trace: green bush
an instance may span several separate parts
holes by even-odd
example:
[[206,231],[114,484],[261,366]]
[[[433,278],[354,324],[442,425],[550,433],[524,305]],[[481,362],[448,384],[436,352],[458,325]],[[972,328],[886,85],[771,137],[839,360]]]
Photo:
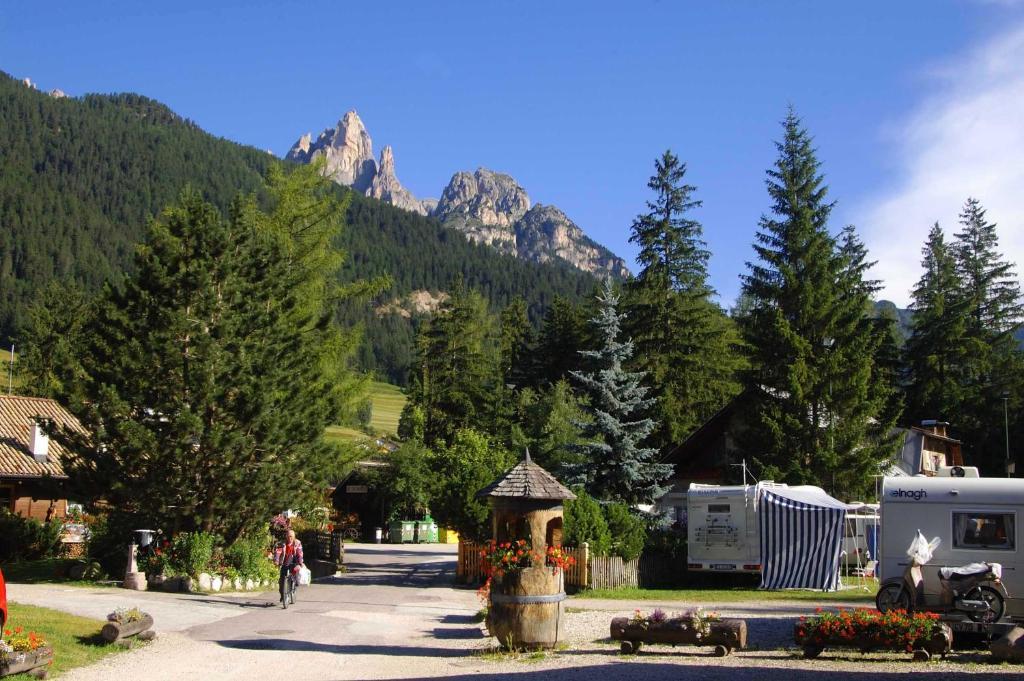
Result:
[[627,505],[619,503],[614,503],[604,506],[604,514],[610,536],[610,555],[619,556],[628,562],[639,557],[643,550],[647,537],[647,532],[643,520],[632,513]]
[[564,530],[563,543],[567,546],[579,547],[582,543],[587,542],[591,553],[598,556],[607,556],[612,543],[608,525],[602,512],[600,504],[582,490],[577,492],[577,499],[566,502],[564,516]]
[[55,558],[59,554],[61,533],[63,526],[60,520],[42,523],[34,519],[27,519],[4,510],[0,512],[0,561],[20,560],[33,560],[43,558]]
[[124,575],[127,565],[127,547],[131,540],[133,530],[138,527],[138,523],[132,516],[118,514],[94,516],[89,524],[89,537],[87,543],[87,556],[101,565],[104,572],[111,575]]
[[236,572],[243,579],[251,579],[255,580],[266,579],[266,566],[274,567],[267,556],[271,540],[269,534],[252,534],[254,535],[241,537],[224,551],[224,558],[228,567]]
[[199,531],[187,533],[180,533],[172,540],[170,566],[173,571],[196,579],[201,572],[207,572],[211,566],[215,548],[217,544],[217,537],[209,533]]

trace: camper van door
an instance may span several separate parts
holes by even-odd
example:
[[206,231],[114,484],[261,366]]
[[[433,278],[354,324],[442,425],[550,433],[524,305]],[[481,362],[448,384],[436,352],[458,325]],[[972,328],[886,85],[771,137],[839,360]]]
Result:
[[954,567],[977,562],[994,562],[1003,565],[1003,581],[1010,596],[1007,606],[1008,616],[1024,616],[1024,560],[1022,556],[1020,523],[1024,518],[1024,479],[978,478],[896,477],[883,479],[881,506],[881,527],[880,576],[881,581],[900,578],[909,562],[906,551],[918,529],[929,539],[937,537],[942,540],[924,571],[924,589],[927,594],[938,595],[940,591],[938,572],[940,567]]

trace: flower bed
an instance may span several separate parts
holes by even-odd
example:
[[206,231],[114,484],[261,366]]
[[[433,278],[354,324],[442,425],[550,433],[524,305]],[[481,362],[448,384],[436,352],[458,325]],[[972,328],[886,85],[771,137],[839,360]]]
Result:
[[554,568],[555,573],[569,568],[575,564],[575,559],[559,546],[548,546],[545,555],[533,550],[529,542],[523,539],[500,543],[488,541],[480,554],[483,562],[486,579],[478,594],[482,600],[487,601],[494,578],[516,573],[531,567],[545,567]]
[[841,609],[837,612],[827,612],[819,609],[817,615],[811,618],[801,617],[794,630],[794,637],[797,644],[803,647],[805,657],[816,658],[824,649],[832,647],[854,648],[864,652],[883,650],[913,652],[915,660],[926,660],[935,654],[944,655],[951,649],[952,633],[948,626],[940,622],[938,614],[925,612],[909,613],[904,610],[893,610],[883,613],[869,609]]
[[646,616],[637,609],[631,618],[619,617],[612,620],[610,629],[611,639],[621,641],[621,651],[626,654],[639,652],[643,644],[655,643],[675,645],[691,645],[714,646],[715,655],[725,656],[735,649],[743,649],[746,645],[746,622],[741,619],[724,619],[714,612],[708,612],[697,608],[687,612],[670,615],[659,609]]
[[25,633],[20,626],[12,630],[5,630],[0,641],[0,676],[4,676],[26,672],[36,668],[50,665],[53,661],[53,650],[41,635],[33,631]]

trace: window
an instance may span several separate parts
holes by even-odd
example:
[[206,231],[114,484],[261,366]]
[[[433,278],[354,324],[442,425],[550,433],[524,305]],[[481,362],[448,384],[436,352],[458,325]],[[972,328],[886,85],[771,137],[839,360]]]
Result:
[[730,504],[708,504],[708,513],[730,513]]
[[953,549],[977,549],[1015,551],[1015,513],[960,512],[953,512]]
[[13,512],[14,494],[13,486],[8,485],[0,485],[0,509],[1,509]]

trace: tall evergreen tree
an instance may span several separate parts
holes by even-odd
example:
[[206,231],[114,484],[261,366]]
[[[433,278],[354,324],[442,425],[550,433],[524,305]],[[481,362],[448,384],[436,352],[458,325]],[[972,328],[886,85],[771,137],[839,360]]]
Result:
[[834,204],[826,200],[827,190],[810,137],[792,110],[783,123],[784,137],[777,145],[779,158],[768,172],[768,191],[772,201],[772,215],[762,217],[755,247],[759,262],[748,264],[749,272],[743,279],[747,309],[742,326],[753,366],[747,377],[748,387],[756,391],[758,403],[748,448],[763,477],[819,484],[844,496],[866,492],[892,445],[885,441],[885,424],[878,422],[888,393],[877,383],[883,378],[875,369],[875,356],[882,338],[866,317],[871,286],[863,281],[864,264],[860,247],[848,241],[845,253],[828,232],[828,220]]
[[531,367],[531,384],[535,386],[546,386],[568,378],[571,370],[578,366],[579,350],[588,348],[589,342],[585,318],[581,307],[560,296],[555,296],[542,322],[533,363]]
[[[54,433],[75,454],[65,463],[73,485],[88,498],[102,498],[117,513],[172,530],[202,529],[219,533],[230,541],[277,510],[299,504],[329,483],[341,464],[338,451],[324,440],[324,427],[339,420],[344,409],[344,369],[333,365],[343,360],[345,340],[331,323],[332,299],[326,293],[334,258],[322,258],[320,247],[300,248],[299,232],[276,228],[276,216],[287,213],[301,197],[288,191],[305,182],[326,190],[326,184],[312,168],[268,188],[276,207],[267,215],[250,200],[239,200],[227,218],[191,190],[152,223],[148,242],[139,248],[136,273],[122,289],[108,288],[86,330],[81,384],[65,392],[70,405],[90,434]],[[317,227],[329,242],[341,227],[336,217]]]
[[410,395],[413,402],[424,411],[424,441],[431,446],[440,441],[450,443],[457,430],[475,428],[482,432],[492,432],[495,392],[501,388],[493,319],[487,309],[486,301],[477,292],[468,290],[460,279],[454,284],[450,297],[432,319],[423,325],[417,342],[418,358],[418,376]]
[[1020,388],[1024,380],[1024,359],[1014,336],[1024,319],[1020,288],[1012,264],[1004,260],[998,249],[997,225],[987,221],[985,210],[977,199],[969,198],[960,216],[961,231],[956,234],[954,253],[966,318],[964,336],[964,370],[961,378],[962,402],[953,425],[964,441],[965,456],[990,475],[1005,474],[1005,435],[1001,426],[1004,394],[1015,411],[1021,400]]
[[707,282],[707,265],[710,255],[703,240],[701,224],[687,215],[702,204],[693,198],[696,187],[685,183],[686,166],[669,150],[655,161],[655,173],[647,184],[656,195],[647,205],[647,212],[634,219],[630,241],[640,248],[637,259],[642,268],[635,278],[627,282],[624,297],[628,332],[636,347],[635,365],[647,374],[647,381],[657,402],[654,414],[660,425],[653,441],[661,448],[677,444],[739,391],[738,372],[739,366],[738,335],[732,322],[712,299],[714,292]]
[[911,333],[905,345],[904,358],[907,405],[907,415],[911,422],[927,418],[937,418],[954,422],[963,400],[964,335],[967,327],[966,307],[961,294],[955,259],[937,222],[930,231],[922,253],[923,273],[912,293],[912,311]]
[[624,502],[630,504],[648,503],[665,493],[663,483],[672,474],[672,465],[656,463],[657,449],[641,446],[658,424],[643,415],[653,406],[654,400],[647,397],[648,389],[642,385],[644,373],[626,371],[625,366],[633,356],[633,342],[620,340],[623,317],[617,308],[619,300],[610,280],[606,280],[602,292],[598,295],[599,311],[591,321],[600,344],[597,350],[579,352],[589,367],[570,373],[590,400],[585,409],[590,419],[579,426],[585,443],[576,448],[582,459],[582,463],[570,466],[568,471],[573,482],[584,485],[589,493],[599,499]]

